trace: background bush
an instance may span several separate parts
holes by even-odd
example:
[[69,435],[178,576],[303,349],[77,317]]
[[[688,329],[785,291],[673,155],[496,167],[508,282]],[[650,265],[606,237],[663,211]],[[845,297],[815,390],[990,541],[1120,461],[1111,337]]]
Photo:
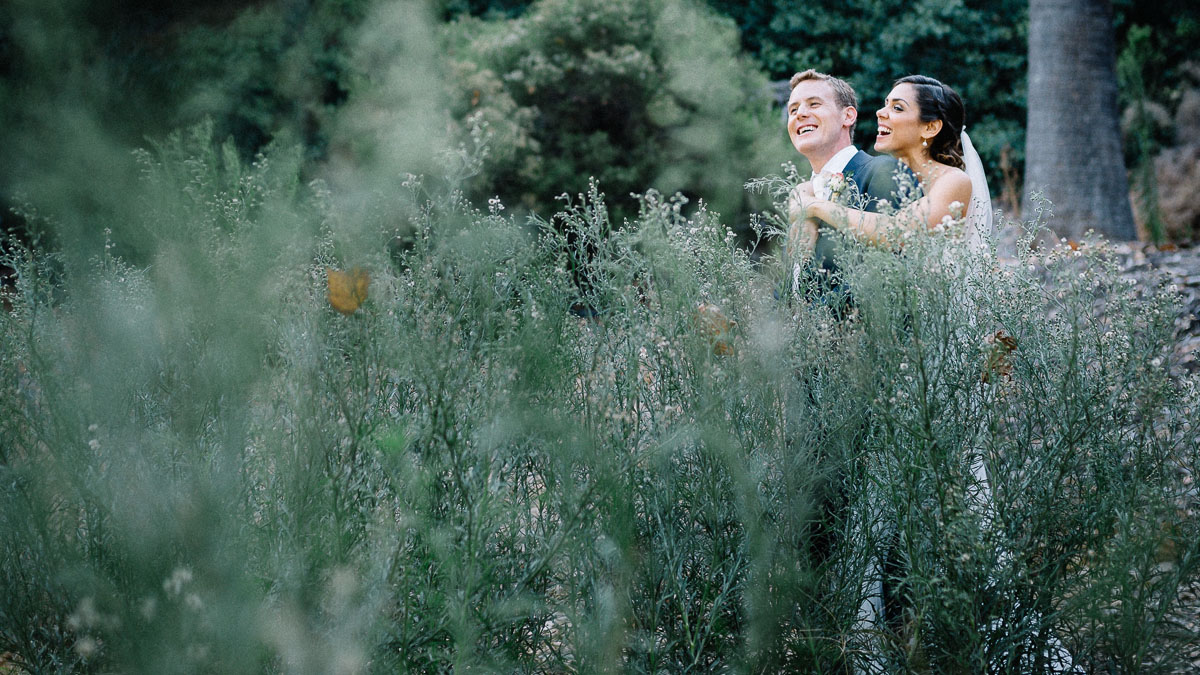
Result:
[[762,76],[740,52],[733,23],[691,3],[672,0],[606,2],[542,0],[515,19],[480,20],[463,17],[448,27],[454,74],[452,115],[461,122],[456,134],[473,124],[485,124],[494,137],[480,176],[471,185],[471,193],[483,199],[497,194],[507,203],[547,215],[559,194],[584,192],[594,178],[610,196],[616,222],[635,211],[631,194],[652,186],[667,193],[679,191],[737,222],[745,222],[749,209],[741,184],[750,176],[772,170],[792,153]]

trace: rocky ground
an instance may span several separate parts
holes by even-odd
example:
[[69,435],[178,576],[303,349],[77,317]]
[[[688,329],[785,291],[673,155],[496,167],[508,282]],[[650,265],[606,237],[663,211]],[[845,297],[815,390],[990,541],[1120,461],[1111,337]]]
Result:
[[[1175,308],[1175,347],[1171,373],[1177,376],[1200,373],[1200,245],[1165,245],[1161,247],[1141,242],[1120,242],[1109,245],[1116,256],[1121,276],[1134,282],[1143,291],[1148,291],[1163,281],[1178,289],[1179,298]],[[1016,233],[1011,232],[1000,241],[1001,261],[1016,262],[1012,252],[1016,246]]]
[[1160,248],[1147,244],[1135,242],[1117,244],[1115,248],[1120,259],[1123,276],[1134,280],[1141,285],[1148,285],[1155,282],[1159,275],[1165,275],[1171,284],[1179,290],[1180,297],[1175,320],[1176,338],[1174,370],[1179,374],[1200,372],[1200,246],[1165,246]]

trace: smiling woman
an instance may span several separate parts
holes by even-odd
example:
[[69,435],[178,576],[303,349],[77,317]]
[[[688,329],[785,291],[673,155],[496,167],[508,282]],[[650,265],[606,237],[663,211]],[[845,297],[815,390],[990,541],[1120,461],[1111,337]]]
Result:
[[[954,90],[930,78],[922,76],[908,76],[899,80],[876,115],[880,129],[874,148],[897,156],[911,165],[924,159],[916,149],[917,144],[928,149],[928,154],[939,163],[961,169],[964,167],[960,137],[964,127],[965,111],[961,99]],[[898,130],[905,135],[896,136]]]

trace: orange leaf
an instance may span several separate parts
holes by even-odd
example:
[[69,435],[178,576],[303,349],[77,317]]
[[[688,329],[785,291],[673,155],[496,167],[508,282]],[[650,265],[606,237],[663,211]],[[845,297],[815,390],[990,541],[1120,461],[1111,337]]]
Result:
[[1013,368],[1011,363],[1006,357],[1018,348],[1016,339],[1001,330],[999,330],[987,340],[992,346],[987,356],[981,378],[984,383],[989,383],[993,381],[993,376],[998,376],[1011,380]]
[[736,323],[727,318],[717,306],[701,302],[697,307],[694,320],[699,332],[707,338],[712,345],[714,354],[719,355],[731,355],[735,351],[730,343],[732,331]]
[[328,299],[331,306],[337,311],[345,315],[352,315],[367,298],[370,278],[368,273],[361,268],[355,267],[348,272],[327,268]]

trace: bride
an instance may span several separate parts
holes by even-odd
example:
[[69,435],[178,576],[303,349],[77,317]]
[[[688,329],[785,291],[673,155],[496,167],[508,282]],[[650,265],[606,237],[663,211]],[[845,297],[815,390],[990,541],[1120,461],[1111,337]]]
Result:
[[[981,246],[991,227],[991,205],[981,163],[965,131],[965,110],[960,96],[950,87],[933,78],[911,74],[896,81],[883,106],[876,112],[878,131],[874,147],[895,157],[915,175],[919,191],[916,199],[911,199],[894,214],[888,215],[859,210],[831,200],[818,198],[809,182],[800,186],[799,195],[805,219],[822,221],[841,231],[871,243],[887,246],[898,231],[921,225],[931,229],[946,222],[965,218],[965,235],[972,246]],[[965,214],[962,205],[969,205]]]
[[[930,230],[961,224],[964,243],[976,251],[985,251],[990,238],[992,219],[990,196],[979,157],[965,131],[965,112],[962,100],[954,90],[936,79],[920,75],[912,75],[896,80],[882,107],[876,113],[879,128],[874,147],[895,157],[916,177],[915,190],[892,215],[869,212],[816,196],[810,183],[802,184],[797,191],[803,209],[800,218],[823,221],[838,230],[868,243],[896,250],[906,233],[923,228]],[[874,560],[864,582],[864,596],[858,617],[859,626],[872,633],[883,615],[884,573],[881,559]],[[982,448],[970,443],[964,450],[977,488],[972,506],[984,516],[983,522],[991,522],[991,481],[984,467]],[[1080,672],[1061,642],[1051,635],[1045,654],[1053,672]],[[874,539],[887,538],[878,520],[871,527]],[[883,666],[872,659],[867,669],[875,673]]]

